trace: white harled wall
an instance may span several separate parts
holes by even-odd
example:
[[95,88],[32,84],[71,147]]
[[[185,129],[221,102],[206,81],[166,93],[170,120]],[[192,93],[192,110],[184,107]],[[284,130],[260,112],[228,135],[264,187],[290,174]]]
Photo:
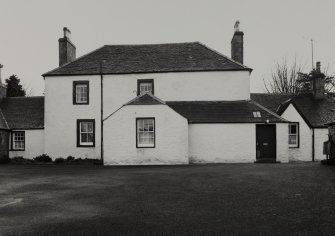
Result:
[[[32,159],[35,157],[44,153],[44,129],[35,129],[31,130],[14,130],[17,131],[25,131],[25,150],[23,151],[14,151],[10,150],[9,152],[9,156],[10,158],[17,157],[22,157],[26,159]],[[10,144],[11,146],[11,141]]]
[[[100,158],[100,75],[92,76],[67,76],[45,77],[45,152],[53,158],[72,156],[84,158]],[[165,101],[193,101],[243,100],[250,99],[250,94],[249,90],[250,84],[249,71],[223,71],[221,72],[183,72],[139,74],[111,75],[104,75],[104,84],[103,88],[104,96],[104,118],[114,112],[124,104],[137,96],[137,79],[154,79],[154,95]],[[95,119],[96,128],[95,143],[95,147],[76,147],[76,119]],[[89,105],[73,105],[73,81],[81,81],[89,80],[90,100]]]
[[113,112],[126,102],[137,96],[137,79],[154,79],[154,95],[164,101],[200,101],[245,100],[250,99],[250,94],[249,90],[250,86],[250,82],[249,71],[224,71],[220,72],[191,72],[169,73],[136,74],[118,75],[104,75],[104,109],[106,115],[111,114]]
[[[292,104],[290,104],[281,116],[285,119],[290,121],[293,122],[298,122],[299,124],[299,147],[296,148],[294,147],[289,148],[289,160],[292,161],[312,161],[312,130],[307,124],[297,111]],[[287,131],[287,136],[288,134],[288,129]]]
[[314,129],[315,143],[315,159],[316,161],[320,161],[326,158],[326,157],[323,153],[323,143],[326,141],[328,141],[328,129],[326,128],[316,128]]
[[[104,161],[105,165],[142,165],[165,164],[188,164],[188,124],[187,120],[166,105],[129,105],[123,107],[104,122]],[[155,117],[155,148],[136,148],[136,118],[143,118],[146,117]]]
[[[69,76],[67,77],[49,77],[45,78],[45,153],[49,155],[53,158],[61,157],[65,158],[70,155],[79,158],[100,158],[100,119],[100,76]],[[77,119],[95,119],[95,147],[77,147]],[[73,105],[73,81],[79,81],[81,80],[89,80],[89,105]]]
[[[218,124],[189,124],[189,154],[190,162],[197,163],[238,163],[249,162],[253,163],[256,159],[256,124]],[[279,123],[281,124],[276,124],[277,154],[276,160],[282,162],[288,162],[288,154],[287,143],[288,139],[287,132],[287,123]]]

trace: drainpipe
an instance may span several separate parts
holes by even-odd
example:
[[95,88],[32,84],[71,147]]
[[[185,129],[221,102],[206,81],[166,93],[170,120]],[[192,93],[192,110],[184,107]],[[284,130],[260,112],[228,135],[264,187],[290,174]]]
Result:
[[100,93],[101,91],[101,160],[103,166],[104,164],[104,157],[103,140],[103,78],[102,63],[105,62],[104,60],[100,62],[100,75],[101,89]]
[[312,128],[312,160],[314,163],[315,159],[315,141],[314,128]]

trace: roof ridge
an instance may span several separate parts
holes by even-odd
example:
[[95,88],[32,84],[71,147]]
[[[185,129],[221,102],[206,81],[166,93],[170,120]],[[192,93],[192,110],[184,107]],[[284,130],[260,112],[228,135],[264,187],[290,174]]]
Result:
[[242,68],[249,69],[250,71],[254,70],[249,67],[237,61],[236,61],[229,57],[221,53],[214,49],[213,49],[206,45],[199,42],[200,46],[201,45],[209,50],[210,50],[220,55],[221,56],[225,57],[228,61],[229,60],[234,63],[239,64],[237,65],[244,67]]
[[105,44],[104,46],[110,47],[115,46],[119,46],[117,47],[122,46],[145,46],[162,45],[168,45],[185,44],[201,44],[201,43],[197,41],[192,41],[194,42],[183,42],[167,43],[160,43],[144,44],[146,43],[140,44]]

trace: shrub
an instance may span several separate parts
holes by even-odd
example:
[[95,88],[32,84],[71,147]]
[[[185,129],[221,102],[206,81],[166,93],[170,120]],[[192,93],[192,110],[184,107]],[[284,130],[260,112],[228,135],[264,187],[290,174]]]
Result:
[[30,159],[26,159],[21,156],[16,156],[11,159],[11,163],[16,164],[30,164],[34,162],[34,160]]
[[74,161],[76,159],[72,156],[68,156],[66,160],[69,161]]
[[52,162],[52,161],[51,157],[46,154],[41,154],[43,155],[36,156],[34,159],[34,161],[41,162]]
[[59,157],[55,159],[54,163],[60,164],[58,163],[64,163],[65,161],[66,160],[62,157]]
[[11,159],[6,155],[1,158],[0,159],[0,164],[6,164],[10,163]]

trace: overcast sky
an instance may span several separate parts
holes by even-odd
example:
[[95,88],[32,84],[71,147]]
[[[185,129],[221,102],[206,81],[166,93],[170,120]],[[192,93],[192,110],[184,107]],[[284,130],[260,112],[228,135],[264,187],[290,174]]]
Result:
[[77,57],[87,53],[105,44],[132,44],[155,43],[186,42],[199,41],[220,52],[230,57],[230,43],[233,33],[233,27],[236,20],[241,20],[240,29],[245,32],[244,57],[244,64],[254,69],[251,76],[251,92],[263,92],[263,78],[268,79],[276,62],[281,61],[285,58],[292,61],[295,57],[304,65],[307,73],[311,68],[311,46],[310,39],[314,39],[314,61],[321,61],[322,66],[329,66],[328,73],[335,74],[335,17],[334,12],[335,4],[333,0],[289,0],[285,1],[257,0],[234,1],[222,0],[92,0],[59,0],[55,1],[45,0],[0,0],[0,64],[4,65],[2,78],[7,78],[12,74],[18,75],[24,85],[32,89],[33,95],[42,95],[44,90],[44,83],[42,74],[58,66],[58,40],[62,35],[62,27],[67,26],[72,32],[72,42],[77,46]]

